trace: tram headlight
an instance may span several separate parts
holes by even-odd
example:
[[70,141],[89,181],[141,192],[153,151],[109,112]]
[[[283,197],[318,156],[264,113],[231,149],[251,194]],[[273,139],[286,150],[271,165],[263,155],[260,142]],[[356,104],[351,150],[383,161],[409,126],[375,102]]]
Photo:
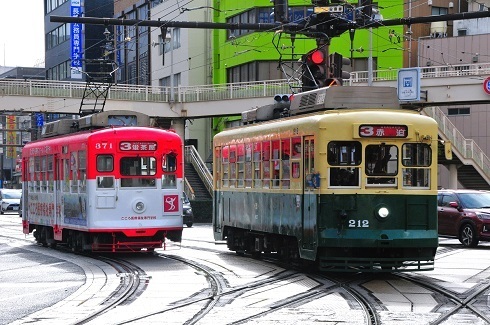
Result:
[[384,218],[388,217],[389,213],[389,210],[385,207],[379,207],[377,210],[377,214],[380,218],[384,219]]
[[138,200],[133,201],[132,207],[134,211],[134,212],[139,213],[143,213],[146,209],[146,204],[140,199],[136,199]]

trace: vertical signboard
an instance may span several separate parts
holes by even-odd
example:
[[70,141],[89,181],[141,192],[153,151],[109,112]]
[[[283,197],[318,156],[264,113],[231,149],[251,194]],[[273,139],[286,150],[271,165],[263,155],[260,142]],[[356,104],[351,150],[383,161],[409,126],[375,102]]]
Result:
[[3,131],[4,128],[2,123],[0,123],[0,154],[3,154],[4,152],[3,146],[4,142],[4,135],[5,133]]
[[[16,148],[14,145],[16,144],[16,140],[17,132],[13,131],[7,131],[6,134],[6,144],[11,145],[7,147],[7,158],[16,158]],[[14,116],[6,116],[6,129],[9,130],[15,130],[16,128],[16,117]]]
[[[83,52],[82,41],[83,36],[82,29],[82,24],[78,23],[71,23],[71,61],[71,79],[82,79],[82,69],[83,67],[82,62]],[[71,17],[80,17],[82,12],[81,7],[81,0],[71,0]]]
[[398,99],[401,101],[420,101],[420,68],[410,68],[400,69],[398,72]]

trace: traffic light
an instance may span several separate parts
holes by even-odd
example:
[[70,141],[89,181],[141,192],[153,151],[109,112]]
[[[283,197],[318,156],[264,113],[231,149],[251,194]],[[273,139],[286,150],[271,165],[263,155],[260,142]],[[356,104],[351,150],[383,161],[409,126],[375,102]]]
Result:
[[286,0],[274,0],[274,10],[273,8],[274,16],[274,20],[275,22],[286,23],[288,20],[288,1]]
[[325,54],[321,49],[315,49],[302,56],[302,61],[303,66],[302,77],[302,91],[306,91],[323,87],[325,87],[326,83],[327,73],[327,62]]
[[334,53],[329,56],[329,77],[326,82],[327,86],[337,79],[342,86],[343,79],[350,79],[350,73],[346,71],[343,71],[343,65],[350,65],[351,61],[347,58],[344,58],[340,53]]
[[276,94],[274,97],[274,107],[277,108],[289,108],[291,103],[290,102],[290,95],[286,94]]

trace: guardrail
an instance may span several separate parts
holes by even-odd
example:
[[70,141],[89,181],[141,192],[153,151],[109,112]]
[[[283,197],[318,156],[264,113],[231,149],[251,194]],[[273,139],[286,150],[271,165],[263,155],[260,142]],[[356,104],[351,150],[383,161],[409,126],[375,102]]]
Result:
[[206,188],[211,196],[212,197],[214,192],[213,187],[213,178],[211,173],[207,167],[197,151],[193,145],[189,146],[185,146],[185,161],[191,163],[198,174],[200,178],[203,182]]
[[[286,79],[221,84],[174,87],[174,98],[179,102],[195,102],[265,97],[272,97],[276,94],[291,93],[291,87],[300,87],[299,84],[289,85]],[[0,95],[15,96],[36,96],[70,98],[82,98],[86,86],[86,82],[43,80],[0,79]],[[108,99],[117,100],[161,102],[171,102],[171,88],[167,87],[117,84],[110,87],[108,94]],[[432,78],[490,74],[490,63],[467,64],[421,67],[421,78]],[[398,69],[390,69],[373,71],[373,81],[392,81],[397,79]],[[368,82],[369,71],[357,71],[351,73],[351,78],[344,84],[349,85]]]
[[478,166],[485,175],[485,179],[490,179],[490,160],[489,158],[473,139],[466,139],[439,107],[427,107],[422,110],[425,114],[433,118],[437,121],[440,131],[451,143],[453,150],[457,150],[464,159],[470,160],[473,164]]

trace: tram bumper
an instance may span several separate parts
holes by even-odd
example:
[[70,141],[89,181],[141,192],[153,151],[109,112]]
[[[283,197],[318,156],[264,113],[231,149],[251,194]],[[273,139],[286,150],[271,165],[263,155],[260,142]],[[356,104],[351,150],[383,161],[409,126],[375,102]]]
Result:
[[363,234],[356,233],[356,236],[346,236],[340,237],[336,234],[335,238],[323,235],[319,242],[318,255],[319,268],[324,271],[379,272],[391,272],[428,271],[434,269],[434,260],[438,244],[438,239],[436,231],[391,231],[375,235],[371,232]]

